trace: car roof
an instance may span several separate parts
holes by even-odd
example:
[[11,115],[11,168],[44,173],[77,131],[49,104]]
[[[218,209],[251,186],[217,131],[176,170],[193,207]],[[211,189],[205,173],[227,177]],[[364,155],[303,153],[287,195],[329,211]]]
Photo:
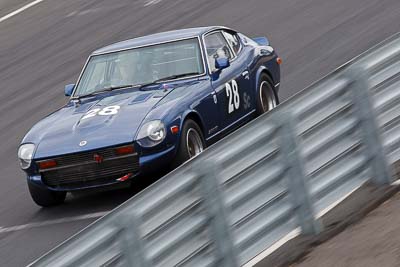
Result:
[[123,50],[141,46],[143,46],[160,43],[171,41],[178,39],[182,39],[201,36],[203,34],[209,31],[219,29],[229,29],[221,26],[207,26],[209,27],[204,27],[190,28],[170,31],[157,33],[145,36],[127,40],[112,44],[96,50],[91,55],[95,55],[107,53],[115,51]]

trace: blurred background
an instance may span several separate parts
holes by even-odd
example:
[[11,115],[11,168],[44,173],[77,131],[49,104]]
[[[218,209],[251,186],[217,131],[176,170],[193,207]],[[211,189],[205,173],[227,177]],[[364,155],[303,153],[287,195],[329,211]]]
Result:
[[[202,0],[71,0],[67,1],[57,0],[32,1],[20,0],[0,0],[0,129],[0,266],[18,266],[25,265],[84,227],[134,194],[128,190],[70,195],[64,205],[44,210],[34,204],[30,198],[23,173],[19,167],[16,155],[18,146],[25,133],[40,119],[63,105],[67,100],[63,93],[64,85],[75,82],[89,53],[97,48],[119,41],[161,31],[207,25],[224,25],[235,29],[249,36],[267,36],[283,60],[280,96],[283,101],[359,54],[400,30],[400,2],[396,0],[332,0],[328,1],[314,0],[242,0],[220,1]],[[14,11],[33,3],[36,3],[14,16],[9,16]]]

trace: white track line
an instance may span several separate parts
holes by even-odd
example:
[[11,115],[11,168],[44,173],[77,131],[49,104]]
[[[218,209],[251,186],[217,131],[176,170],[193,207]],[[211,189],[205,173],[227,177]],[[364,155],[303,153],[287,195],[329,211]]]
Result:
[[242,267],[251,267],[255,265],[268,256],[279,248],[290,240],[298,236],[301,232],[300,228],[296,228],[285,236],[263,251],[251,260],[243,265]]
[[0,227],[0,234],[10,232],[18,231],[33,228],[41,227],[51,225],[64,223],[76,221],[89,219],[102,217],[108,213],[108,211],[104,212],[100,212],[77,216],[62,218],[58,219],[39,222],[36,222],[22,225],[7,227]]
[[391,185],[395,186],[400,185],[400,178],[399,180],[395,180]]
[[331,204],[321,211],[317,213],[315,217],[318,219],[319,218],[320,218],[331,210],[347,198],[364,185],[367,181],[364,181],[364,182],[346,194],[342,197],[340,198],[336,201]]
[[144,5],[145,7],[148,6],[154,5],[162,1],[163,0],[147,0],[145,4]]
[[36,0],[10,13],[0,18],[0,23],[20,13],[29,8],[38,4],[45,0]]

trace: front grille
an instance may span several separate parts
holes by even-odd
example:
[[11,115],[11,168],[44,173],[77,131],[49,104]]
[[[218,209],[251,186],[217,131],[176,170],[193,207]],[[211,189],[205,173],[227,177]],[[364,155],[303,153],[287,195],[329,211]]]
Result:
[[[139,170],[139,159],[137,153],[120,156],[114,153],[115,148],[108,148],[94,151],[84,152],[51,158],[57,162],[57,167],[45,170],[39,170],[42,176],[43,182],[47,185],[54,188],[74,188],[106,184],[113,182],[117,179],[128,174],[136,175]],[[97,163],[94,158],[95,154],[102,156],[104,160],[100,163]]]
[[113,148],[98,149],[100,150],[90,151],[80,152],[61,156],[52,158],[50,159],[54,159],[57,163],[57,167],[60,167],[74,165],[79,165],[85,162],[94,162],[94,154],[98,154],[102,156],[105,160],[114,158],[119,156],[114,152],[117,147],[111,147]]

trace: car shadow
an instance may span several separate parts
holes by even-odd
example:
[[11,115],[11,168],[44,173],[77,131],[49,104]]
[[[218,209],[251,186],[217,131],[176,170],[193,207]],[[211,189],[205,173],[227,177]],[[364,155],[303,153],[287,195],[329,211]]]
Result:
[[[78,191],[68,193],[65,202],[61,205],[52,207],[40,208],[35,215],[36,219],[41,218],[48,220],[53,220],[62,218],[66,218],[78,216],[89,215],[88,218],[97,219],[102,214],[110,211],[126,201],[160,178],[159,174],[151,177],[143,178],[139,182],[122,184],[117,187],[108,187]],[[96,216],[96,212],[100,214],[99,216]]]

